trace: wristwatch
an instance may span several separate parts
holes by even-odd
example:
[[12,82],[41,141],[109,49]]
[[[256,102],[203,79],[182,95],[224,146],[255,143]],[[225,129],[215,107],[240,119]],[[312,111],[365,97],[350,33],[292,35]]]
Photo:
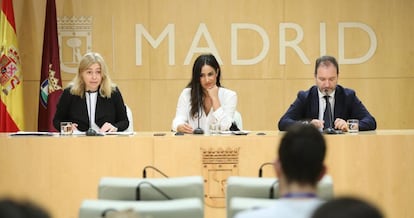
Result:
[[310,121],[306,120],[300,122],[303,123],[301,124],[307,125],[311,124]]

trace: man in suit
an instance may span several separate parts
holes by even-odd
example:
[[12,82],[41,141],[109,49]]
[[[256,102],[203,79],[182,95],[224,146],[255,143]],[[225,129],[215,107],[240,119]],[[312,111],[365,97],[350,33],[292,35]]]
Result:
[[279,130],[284,131],[293,124],[299,122],[311,124],[320,129],[335,129],[344,131],[348,131],[348,126],[346,121],[349,119],[359,119],[359,131],[376,130],[376,120],[368,111],[356,95],[354,90],[345,88],[338,84],[339,67],[335,58],[331,56],[322,56],[316,60],[314,76],[316,84],[306,91],[299,91],[297,98],[281,118],[278,124]]

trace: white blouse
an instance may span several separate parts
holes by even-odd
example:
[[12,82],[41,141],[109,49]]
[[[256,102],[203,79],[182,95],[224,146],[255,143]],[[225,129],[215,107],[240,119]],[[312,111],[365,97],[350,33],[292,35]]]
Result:
[[[219,86],[218,97],[221,105],[222,106],[213,112],[213,107],[207,115],[206,115],[202,107],[202,115],[199,120],[199,126],[203,129],[205,133],[209,134],[209,127],[213,122],[217,121],[221,130],[228,130],[232,124],[234,115],[237,105],[237,94],[233,91]],[[177,104],[176,115],[172,123],[172,130],[177,132],[177,127],[182,124],[187,123],[195,130],[198,126],[198,118],[193,118],[190,113],[191,109],[191,88],[185,88],[180,95]]]

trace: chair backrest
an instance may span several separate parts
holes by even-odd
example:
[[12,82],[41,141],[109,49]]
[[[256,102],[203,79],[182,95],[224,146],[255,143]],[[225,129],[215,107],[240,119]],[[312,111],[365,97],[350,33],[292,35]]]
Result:
[[113,210],[117,211],[132,210],[137,212],[139,216],[143,218],[147,217],[156,218],[180,218],[184,217],[199,218],[203,218],[204,214],[203,203],[197,198],[189,198],[185,199],[177,199],[165,201],[128,201],[106,200],[84,200],[81,205],[79,211],[79,218],[101,218],[105,211]]
[[234,119],[234,121],[239,129],[242,130],[243,130],[243,126],[242,117],[240,113],[241,112],[235,111],[233,119]]
[[[200,176],[190,176],[188,177],[153,178],[131,178],[109,177],[101,178],[98,189],[98,199],[117,200],[136,200],[138,199],[143,201],[160,200],[166,200],[169,198],[173,199],[192,198],[198,198],[204,203],[204,179]],[[139,185],[139,192],[137,192],[138,187]]]
[[129,125],[127,129],[123,131],[126,132],[134,132],[133,119],[133,115],[131,109],[125,104],[127,115],[129,121]]
[[[278,198],[279,185],[276,178],[271,178],[249,177],[229,176],[227,182],[226,196],[227,210],[227,217],[229,218],[234,216],[235,212],[232,210],[239,210],[244,206],[238,205],[232,205],[232,199],[236,197],[246,198],[267,199],[274,198]],[[328,200],[333,197],[333,182],[331,176],[325,175],[319,182],[317,187],[318,189],[318,196],[323,199]],[[248,207],[251,208],[256,205],[252,205]],[[256,206],[261,206],[259,204]]]
[[230,201],[231,208],[228,208],[227,213],[227,218],[233,218],[237,213],[242,211],[251,209],[267,207],[272,206],[275,202],[276,199],[255,198],[243,197],[233,197]]

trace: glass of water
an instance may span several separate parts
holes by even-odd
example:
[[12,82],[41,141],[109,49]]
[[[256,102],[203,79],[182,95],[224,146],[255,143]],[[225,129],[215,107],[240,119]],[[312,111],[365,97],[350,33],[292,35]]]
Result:
[[60,125],[60,134],[63,135],[72,135],[73,131],[72,127],[72,123],[70,122],[61,122]]
[[356,119],[349,119],[348,121],[347,119],[348,131],[350,133],[358,133],[359,129],[359,121]]
[[218,135],[220,133],[219,122],[216,120],[214,120],[214,121],[210,123],[209,128],[210,135]]

